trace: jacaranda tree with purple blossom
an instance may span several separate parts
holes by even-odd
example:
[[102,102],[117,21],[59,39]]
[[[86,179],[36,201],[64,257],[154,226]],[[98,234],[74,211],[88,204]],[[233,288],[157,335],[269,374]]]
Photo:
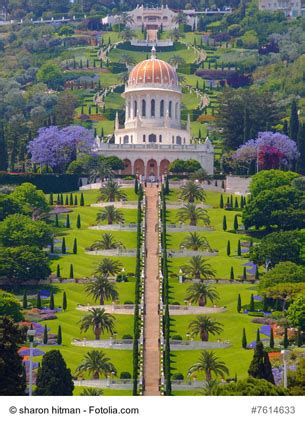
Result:
[[31,155],[31,161],[36,164],[52,167],[54,171],[60,172],[64,170],[69,163],[77,158],[78,154],[82,152],[85,153],[89,152],[94,143],[94,135],[93,131],[77,125],[72,125],[62,128],[55,126],[46,127],[39,129],[38,136],[29,143],[28,149]]
[[258,133],[258,137],[255,139],[251,139],[241,146],[239,148],[236,152],[233,157],[241,163],[248,163],[249,166],[258,160],[259,169],[276,169],[280,168],[287,169],[292,169],[299,156],[296,143],[286,135],[278,132],[273,132],[267,131]]

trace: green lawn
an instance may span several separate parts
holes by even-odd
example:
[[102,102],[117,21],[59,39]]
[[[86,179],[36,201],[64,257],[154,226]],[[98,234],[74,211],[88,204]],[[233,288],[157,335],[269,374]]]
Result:
[[[65,284],[52,284],[55,302],[55,307],[61,307],[63,291],[66,291],[68,306],[66,312],[60,312],[56,314],[57,320],[40,321],[42,325],[46,324],[51,333],[57,334],[58,325],[62,326],[63,342],[62,346],[56,346],[61,352],[73,374],[86,352],[92,350],[92,348],[73,346],[71,343],[74,338],[81,339],[85,337],[89,340],[95,338],[91,330],[86,333],[80,333],[79,322],[86,312],[81,312],[76,309],[78,304],[96,304],[85,292],[85,284],[67,283]],[[103,349],[114,364],[118,371],[118,375],[123,371],[132,372],[132,351],[122,350]],[[125,334],[133,334],[133,315],[115,315],[115,330],[117,333],[117,338],[121,338]],[[122,298],[120,301],[128,300],[133,300],[133,294],[134,290],[132,283],[118,283],[117,285]],[[33,288],[29,293],[29,300],[35,304],[35,297],[31,298],[30,294],[35,295],[37,291]],[[46,352],[55,348],[51,345],[47,347],[41,346],[40,348]],[[102,338],[109,338],[109,335],[103,335]],[[43,304],[48,305],[47,299]]]
[[[256,284],[237,284],[215,284],[220,296],[217,306],[227,306],[227,311],[223,313],[210,314],[213,318],[223,324],[223,331],[221,335],[210,336],[211,341],[221,340],[230,342],[232,347],[224,349],[215,349],[216,354],[229,368],[231,378],[237,374],[238,378],[243,378],[247,376],[247,371],[253,354],[253,350],[245,350],[241,348],[242,330],[246,329],[248,343],[256,339],[256,331],[259,326],[251,322],[251,318],[244,314],[238,314],[236,309],[238,293],[242,298],[242,304],[247,305],[250,300],[251,293],[256,294]],[[201,232],[208,240],[212,248],[218,250],[218,255],[214,257],[206,257],[207,262],[214,268],[217,278],[229,279],[231,266],[234,266],[235,278],[241,277],[243,273],[243,264],[249,260],[247,255],[237,256],[237,245],[239,239],[249,239],[245,235],[237,234],[228,230],[233,230],[234,215],[242,213],[238,211],[229,211],[219,208],[220,193],[207,190],[206,204],[210,206],[207,210],[214,230]],[[169,257],[170,293],[170,303],[178,302],[183,306],[187,288],[191,283],[180,284],[177,277],[180,267],[188,262],[190,258],[175,258]],[[171,353],[172,360],[171,364],[173,373],[180,372],[186,377],[188,368],[199,358],[200,351],[179,351]],[[171,335],[181,335],[185,340],[190,321],[196,317],[190,315],[184,316],[171,316]],[[179,246],[188,233],[172,233],[168,231],[168,250],[175,249]],[[177,223],[177,210],[167,209],[167,218],[169,223]],[[177,202],[179,195],[179,190],[172,189],[166,199]],[[181,392],[176,390],[175,395],[194,395],[194,391]],[[223,231],[223,215],[226,215],[228,231]],[[227,256],[227,243],[230,239],[231,249],[231,255]],[[234,196],[234,202],[236,197],[240,203],[240,196]],[[225,203],[228,195],[223,194]],[[212,306],[210,302],[206,306]]]

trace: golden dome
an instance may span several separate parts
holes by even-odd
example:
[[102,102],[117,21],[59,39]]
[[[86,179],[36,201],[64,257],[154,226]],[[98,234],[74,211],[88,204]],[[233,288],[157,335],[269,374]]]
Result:
[[143,61],[136,65],[132,70],[129,75],[128,84],[128,88],[140,86],[157,86],[162,87],[166,86],[173,87],[178,87],[179,85],[177,73],[173,67],[165,61],[157,59],[155,55],[155,51],[153,48],[151,58]]

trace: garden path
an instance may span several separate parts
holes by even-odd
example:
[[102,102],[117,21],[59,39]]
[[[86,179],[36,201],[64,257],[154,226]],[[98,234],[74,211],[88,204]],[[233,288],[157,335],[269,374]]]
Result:
[[158,228],[158,189],[155,185],[146,188],[146,197],[147,201],[146,214],[146,258],[145,293],[144,297],[145,307],[144,334],[144,381],[145,383],[144,396],[156,396],[160,395],[159,387],[160,367],[159,336],[160,329],[159,324],[159,281],[158,258],[158,233],[155,228]]

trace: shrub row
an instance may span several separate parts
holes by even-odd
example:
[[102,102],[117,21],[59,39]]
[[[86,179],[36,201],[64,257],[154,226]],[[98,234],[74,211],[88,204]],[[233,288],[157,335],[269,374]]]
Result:
[[77,191],[80,184],[79,175],[61,174],[43,174],[25,173],[15,174],[0,172],[0,185],[19,185],[26,182],[31,183],[46,193],[60,193],[64,192]]
[[164,375],[166,383],[165,386],[165,395],[171,395],[171,375],[170,352],[170,326],[169,303],[169,287],[168,274],[167,251],[166,221],[166,206],[165,191],[164,186],[162,186],[161,193],[161,212],[162,234],[161,238],[162,252],[162,263],[163,285],[163,289],[162,293],[163,303],[165,307],[163,319],[164,345],[164,354],[163,358],[164,368]]

